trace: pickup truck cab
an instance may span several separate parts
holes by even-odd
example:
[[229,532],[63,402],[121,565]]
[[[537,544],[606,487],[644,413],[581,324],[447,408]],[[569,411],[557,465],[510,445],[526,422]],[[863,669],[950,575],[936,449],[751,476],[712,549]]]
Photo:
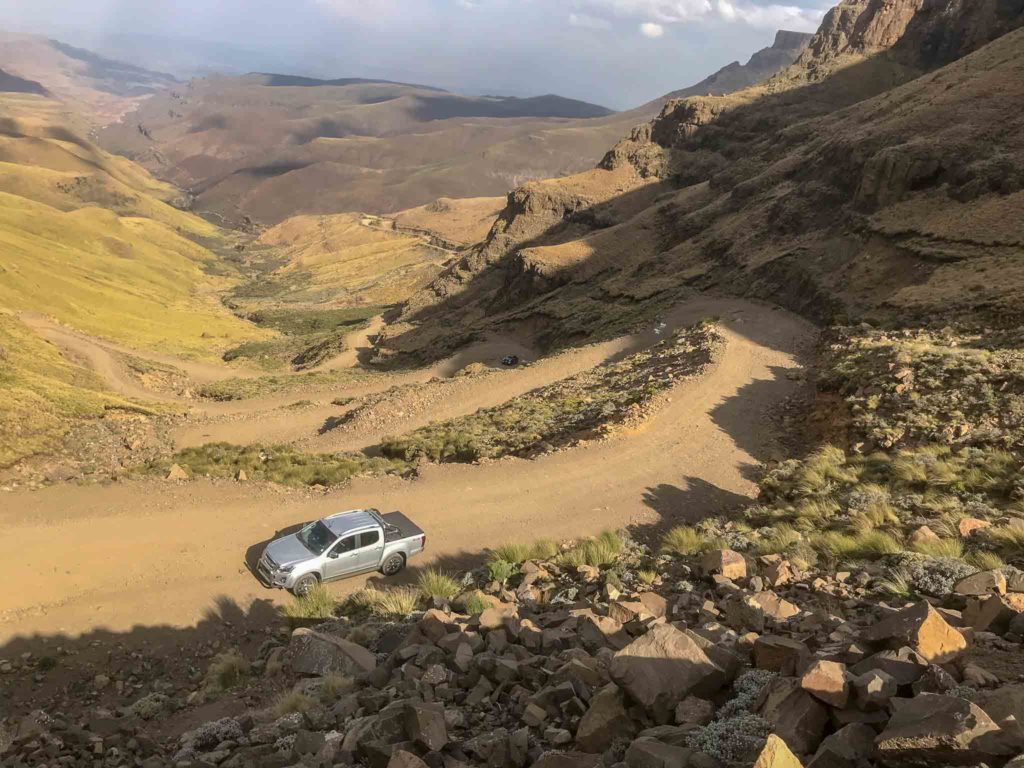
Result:
[[259,578],[270,587],[288,589],[300,597],[319,583],[379,569],[385,576],[392,576],[404,568],[409,558],[423,551],[426,541],[425,533],[400,512],[383,515],[376,509],[362,509],[338,513],[304,525],[299,532],[273,540],[266,547],[257,567]]

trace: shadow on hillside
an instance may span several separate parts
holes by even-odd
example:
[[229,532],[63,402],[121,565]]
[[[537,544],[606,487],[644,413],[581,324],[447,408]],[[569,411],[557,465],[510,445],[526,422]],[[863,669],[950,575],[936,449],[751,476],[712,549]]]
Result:
[[635,536],[646,543],[650,543],[661,536],[667,529],[679,525],[692,525],[707,517],[729,516],[752,501],[749,497],[726,490],[698,477],[684,477],[679,485],[664,483],[647,489],[642,496],[644,504],[659,514],[661,519],[657,524],[631,527]]
[[[634,189],[567,213],[560,222],[513,243],[500,230],[515,212],[511,201],[484,246],[453,271],[450,282],[438,284],[439,302],[406,314],[410,327],[387,341],[400,362],[433,362],[491,329],[512,328],[536,339],[545,350],[583,342],[611,316],[634,324],[681,301],[688,289],[719,289],[731,294],[766,298],[821,323],[832,320],[843,309],[835,299],[842,286],[842,270],[853,257],[845,245],[804,252],[803,235],[826,230],[855,239],[864,235],[846,227],[846,215],[869,213],[873,204],[856,198],[867,160],[879,148],[839,132],[837,113],[956,59],[962,40],[922,48],[921,41],[933,38],[934,13],[916,14],[893,49],[832,72],[818,83],[791,79],[789,90],[762,89],[752,101],[724,96],[730,108],[704,125],[705,113],[662,119],[651,133],[670,155],[663,189],[673,191],[708,181],[714,200],[698,211],[680,211],[672,201],[649,199],[651,188]],[[625,258],[625,263],[605,263],[599,251],[565,268],[524,269],[517,256],[525,249],[578,239],[631,219],[641,208],[656,212],[644,227],[652,245],[648,254]],[[875,307],[900,306],[895,297],[906,285],[896,280],[872,287]],[[942,168],[914,189],[942,185],[956,176],[957,168]],[[906,280],[913,284],[925,280],[936,267],[921,260]],[[747,228],[735,221],[726,232],[715,227],[751,205]],[[633,291],[631,281],[650,279],[651,290]],[[548,205],[544,193],[524,205]],[[748,265],[748,250],[758,252],[757,266]],[[692,244],[681,256],[673,249],[683,242]],[[565,190],[565,204],[571,208],[574,193]],[[573,283],[578,275],[585,275],[586,285]],[[894,134],[892,142],[901,144],[906,140]]]

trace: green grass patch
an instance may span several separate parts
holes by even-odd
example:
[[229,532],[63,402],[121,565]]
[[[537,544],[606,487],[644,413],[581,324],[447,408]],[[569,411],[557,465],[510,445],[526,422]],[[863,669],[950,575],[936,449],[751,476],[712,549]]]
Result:
[[407,464],[392,459],[372,458],[360,453],[328,453],[316,454],[304,453],[283,445],[268,446],[252,445],[242,446],[225,443],[211,443],[185,449],[165,458],[145,465],[143,472],[165,474],[173,462],[187,470],[191,477],[234,478],[242,469],[250,480],[263,480],[291,486],[331,486],[340,485],[357,475],[408,474],[411,470]]
[[598,567],[614,564],[623,549],[623,543],[618,534],[612,531],[604,531],[595,538],[582,540],[563,553],[559,559],[563,564],[577,567],[583,565]]
[[692,556],[706,551],[714,547],[714,542],[699,530],[690,526],[677,526],[668,531],[662,540],[661,551],[665,553],[683,556]]
[[338,606],[338,600],[321,584],[309,590],[305,595],[295,597],[282,608],[284,615],[290,618],[301,619],[322,619],[327,620],[335,617]]
[[450,600],[459,594],[462,586],[451,576],[438,570],[429,570],[422,573],[418,580],[418,587],[421,595],[427,599],[439,598],[446,600]]
[[364,371],[349,369],[339,369],[328,371],[316,371],[292,374],[269,375],[254,377],[236,377],[202,385],[195,391],[201,397],[217,401],[232,401],[317,390],[333,387],[343,387],[365,382],[375,374]]

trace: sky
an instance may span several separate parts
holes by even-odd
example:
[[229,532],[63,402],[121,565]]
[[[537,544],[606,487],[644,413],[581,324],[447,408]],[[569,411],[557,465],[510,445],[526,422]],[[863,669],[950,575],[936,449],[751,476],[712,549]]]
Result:
[[699,0],[0,0],[0,27],[44,33],[70,43],[184,76],[211,71],[269,71],[323,77],[374,77],[434,85],[469,94],[532,95],[555,93],[623,110],[694,83],[734,60],[746,61],[753,52],[770,44],[777,29],[814,31],[831,0]]

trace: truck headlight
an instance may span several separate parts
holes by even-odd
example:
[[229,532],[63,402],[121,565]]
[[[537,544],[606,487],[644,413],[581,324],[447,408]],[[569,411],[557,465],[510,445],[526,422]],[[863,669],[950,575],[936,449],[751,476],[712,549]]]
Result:
[[287,566],[282,566],[278,568],[278,572],[282,574],[289,574],[294,570],[295,566],[293,565],[289,565]]

